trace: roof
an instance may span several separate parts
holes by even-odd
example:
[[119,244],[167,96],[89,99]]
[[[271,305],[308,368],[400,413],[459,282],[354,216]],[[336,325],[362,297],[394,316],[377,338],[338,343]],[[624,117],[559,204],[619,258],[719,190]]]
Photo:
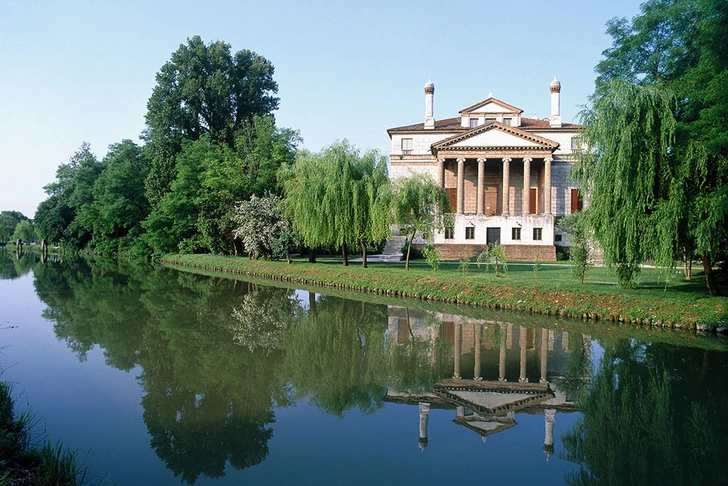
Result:
[[[514,127],[523,130],[578,130],[583,128],[580,124],[563,123],[561,128],[551,128],[549,119],[539,119],[527,118],[521,117],[521,127]],[[460,117],[455,117],[435,121],[434,131],[464,132],[473,129],[469,127],[462,127]],[[424,123],[391,128],[386,131],[390,134],[402,132],[416,132],[420,131],[432,133],[433,129],[424,129]]]

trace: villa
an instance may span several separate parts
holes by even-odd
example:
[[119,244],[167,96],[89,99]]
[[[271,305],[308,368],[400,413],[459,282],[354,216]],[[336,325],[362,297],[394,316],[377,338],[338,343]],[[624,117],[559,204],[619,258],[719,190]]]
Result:
[[436,120],[434,116],[434,85],[431,80],[424,85],[425,105],[425,120],[421,123],[388,129],[391,141],[390,176],[393,181],[415,172],[427,173],[446,191],[454,212],[453,217],[445,229],[435,233],[433,243],[446,259],[474,258],[488,245],[499,241],[509,259],[527,259],[556,260],[556,245],[568,245],[566,238],[556,227],[556,219],[582,209],[582,199],[578,188],[566,177],[579,149],[581,125],[562,122],[560,111],[561,83],[555,78],[550,84],[551,116],[547,119],[522,117],[523,110],[490,96],[486,99],[461,110],[458,117]]

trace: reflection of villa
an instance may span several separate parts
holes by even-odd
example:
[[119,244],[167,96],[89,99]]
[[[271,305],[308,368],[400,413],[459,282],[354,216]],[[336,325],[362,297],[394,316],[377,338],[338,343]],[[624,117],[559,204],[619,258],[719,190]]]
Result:
[[[483,438],[506,430],[517,425],[516,413],[543,414],[545,424],[544,451],[548,458],[554,450],[553,430],[557,412],[571,412],[575,410],[573,402],[557,387],[558,379],[564,375],[569,357],[577,350],[586,352],[583,356],[588,364],[589,336],[545,329],[534,329],[503,322],[474,319],[449,314],[435,313],[436,323],[428,323],[426,312],[390,306],[388,333],[390,339],[403,344],[412,340],[444,343],[452,346],[452,377],[440,379],[429,393],[412,394],[399,390],[388,390],[387,401],[419,405],[420,421],[420,447],[423,451],[427,444],[427,427],[431,408],[455,410],[454,423],[472,430]],[[587,380],[590,373],[586,370],[580,378]]]

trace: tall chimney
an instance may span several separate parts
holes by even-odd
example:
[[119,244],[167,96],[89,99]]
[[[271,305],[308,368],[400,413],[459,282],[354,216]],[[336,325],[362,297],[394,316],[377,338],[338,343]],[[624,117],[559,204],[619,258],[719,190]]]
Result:
[[562,125],[562,121],[560,113],[560,96],[561,84],[554,75],[554,80],[550,83],[551,101],[551,109],[550,126],[553,128],[560,128]]
[[434,129],[435,125],[434,112],[434,93],[435,89],[434,85],[430,78],[424,87],[425,97],[425,114],[424,129]]

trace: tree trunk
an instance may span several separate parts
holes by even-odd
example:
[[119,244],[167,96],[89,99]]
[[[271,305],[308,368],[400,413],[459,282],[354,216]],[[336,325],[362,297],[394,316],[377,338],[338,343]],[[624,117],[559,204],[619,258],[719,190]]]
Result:
[[342,248],[343,266],[348,266],[348,255],[346,246],[345,244],[341,246],[343,247]]
[[316,250],[313,248],[310,249],[309,258],[309,263],[316,263]]
[[706,281],[706,285],[711,296],[721,296],[722,294],[718,286],[713,272],[711,258],[707,255],[703,255],[702,258],[703,267]]
[[412,243],[416,233],[416,228],[413,232],[407,245],[407,250],[406,259],[405,270],[409,270],[409,266],[410,254],[412,246]]
[[365,242],[361,240],[360,245],[361,243],[362,253],[362,268],[367,268],[367,247]]

